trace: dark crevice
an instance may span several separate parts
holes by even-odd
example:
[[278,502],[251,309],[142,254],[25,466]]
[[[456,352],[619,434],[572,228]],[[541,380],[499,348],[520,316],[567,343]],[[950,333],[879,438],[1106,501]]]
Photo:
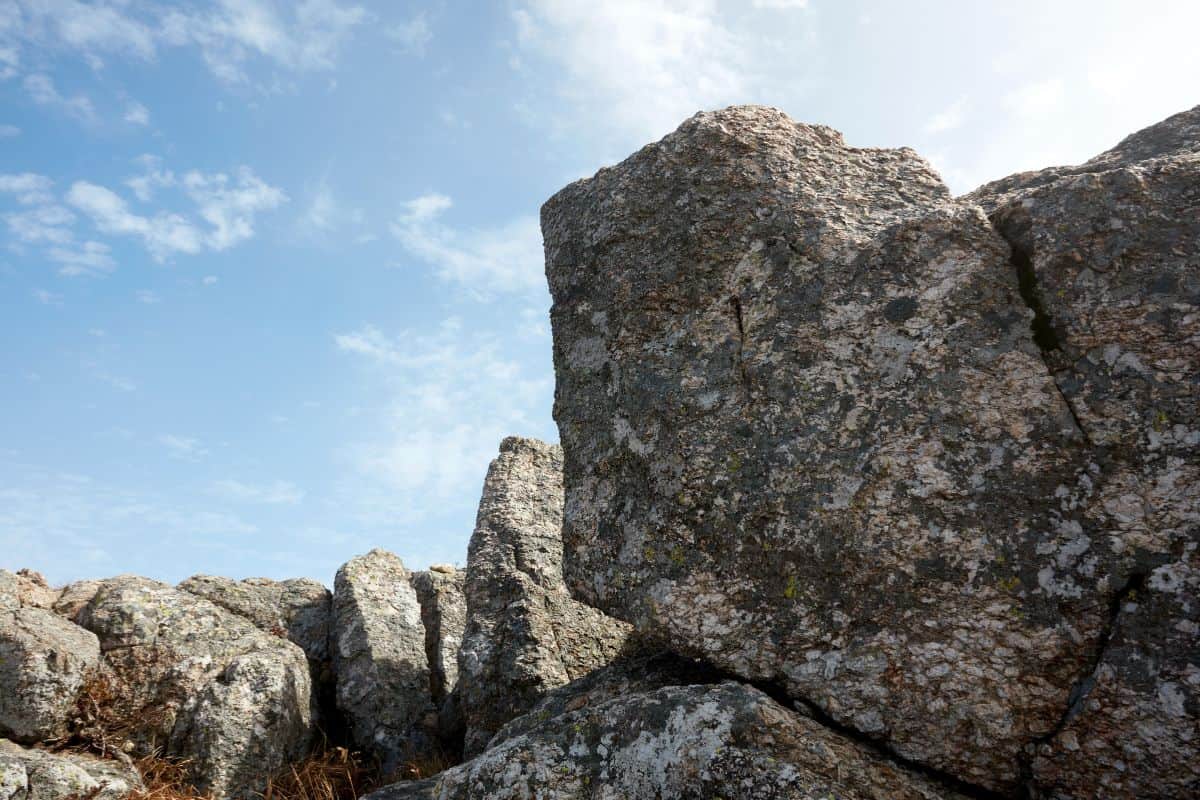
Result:
[[1090,446],[1092,442],[1083,423],[1070,399],[1064,394],[1058,382],[1058,371],[1055,367],[1055,361],[1061,362],[1061,355],[1053,358],[1051,354],[1061,354],[1064,350],[1061,339],[1054,325],[1052,316],[1047,309],[1033,263],[1033,251],[1024,244],[1018,236],[1010,235],[1002,226],[994,225],[996,230],[1010,245],[1010,261],[1014,268],[1018,281],[1018,290],[1021,298],[1034,315],[1030,325],[1033,340],[1041,352],[1051,377],[1051,381],[1071,416],[1075,426],[1085,442]]
[[823,710],[807,699],[791,696],[781,681],[750,680],[711,666],[719,679],[738,682],[751,686],[767,695],[785,708],[796,709],[823,727],[904,768],[947,790],[975,800],[1009,800],[1007,795],[973,784],[925,764],[907,758],[892,751],[885,742],[867,735],[834,719]]
[[1123,606],[1128,599],[1144,589],[1148,573],[1143,571],[1135,571],[1129,575],[1125,582],[1110,598],[1107,617],[1096,646],[1087,664],[1073,685],[1068,697],[1068,701],[1059,720],[1048,732],[1036,738],[1027,749],[1027,755],[1022,764],[1024,800],[1037,800],[1040,796],[1033,773],[1033,760],[1041,746],[1053,741],[1082,710],[1096,682],[1096,673],[1103,662],[1113,638],[1118,629]]
[[742,305],[739,297],[734,295],[729,298],[729,303],[732,310],[737,330],[738,338],[737,347],[735,355],[736,365],[739,373],[741,385],[749,401],[751,385],[744,359],[745,337],[745,328]]

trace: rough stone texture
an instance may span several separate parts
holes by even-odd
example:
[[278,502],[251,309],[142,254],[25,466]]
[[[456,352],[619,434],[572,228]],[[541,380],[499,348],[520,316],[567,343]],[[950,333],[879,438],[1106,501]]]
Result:
[[195,787],[216,797],[248,798],[262,790],[268,776],[307,754],[312,739],[311,688],[307,662],[301,649],[285,639],[261,631],[246,620],[202,598],[144,578],[123,576],[105,581],[78,616],[80,623],[98,635],[103,656],[117,682],[114,701],[130,729],[130,740],[143,753],[159,747],[167,754],[187,758]]
[[51,608],[58,594],[49,587],[44,577],[39,573],[26,569],[14,573],[0,568],[0,609],[9,609],[21,606],[40,608]]
[[42,608],[26,606],[0,610],[0,735],[25,743],[32,743],[57,738],[66,734],[81,688],[96,672],[100,661],[100,646],[96,636]]
[[407,761],[427,751],[433,744],[437,729],[437,717],[431,699],[430,671],[425,648],[425,633],[419,601],[410,574],[398,556],[378,548],[343,565],[336,573],[334,595],[334,658],[338,702],[356,745],[378,756],[386,773],[393,773]]
[[1099,537],[1080,510],[1095,479],[1090,449],[1041,357],[1007,246],[975,204],[953,200],[935,172],[911,150],[851,149],[832,129],[797,124],[773,108],[739,107],[695,116],[664,140],[560,192],[542,208],[557,376],[555,413],[566,455],[565,572],[575,595],[694,655],[749,679],[775,682],[854,730],[880,739],[902,756],[996,791],[1013,791],[1023,778],[1027,746],[1054,731],[1103,639],[1119,583],[1092,572],[1088,544]]
[[466,603],[464,591],[465,573],[448,565],[434,565],[429,570],[413,573],[412,584],[417,593],[425,632],[425,646],[431,681],[430,689],[433,702],[438,709],[438,723],[439,735],[450,751],[459,750],[465,731],[457,690],[458,676],[458,654],[466,623]]
[[82,580],[66,585],[58,594],[51,608],[58,614],[77,623],[79,614],[84,610],[104,583],[102,580]]
[[1073,580],[1067,564],[1050,565],[1047,581],[1090,594],[1089,578],[1123,590],[1115,603],[1111,637],[1079,691],[1061,729],[1038,749],[1033,777],[1049,797],[1179,797],[1200,794],[1200,450],[1200,156],[1200,106],[1134,134],[1085,164],[1017,175],[986,186],[972,194],[1012,246],[1030,304],[1040,312],[1034,329],[1054,378],[1091,446],[1095,488],[1086,501],[1082,536],[1073,560],[1090,572]]
[[864,800],[929,800],[959,796],[782,707],[761,692],[734,682],[715,686],[672,687],[619,698],[571,712],[495,746],[471,762],[455,767],[426,782],[394,785],[367,796],[373,800],[436,798],[440,800],[504,800],[535,797],[541,800],[651,798],[662,800],[709,798],[769,800],[774,798]]
[[134,790],[143,788],[142,780],[135,770],[116,761],[102,760],[78,754],[54,753],[40,750],[24,748],[0,738],[0,800],[77,800],[88,797],[92,800],[121,800]]
[[562,580],[562,449],[531,439],[508,437],[501,443],[499,455],[489,467],[469,548],[466,580],[467,624],[459,654],[459,695],[467,727],[465,753],[478,754],[501,725],[528,710],[546,691],[580,677],[612,660],[625,645],[629,627],[569,597]]

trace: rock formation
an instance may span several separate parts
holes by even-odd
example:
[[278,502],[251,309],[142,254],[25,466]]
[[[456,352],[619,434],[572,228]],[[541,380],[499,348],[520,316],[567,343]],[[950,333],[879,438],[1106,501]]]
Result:
[[931,782],[826,729],[813,720],[785,709],[760,691],[741,684],[727,683],[713,686],[672,687],[620,697],[529,726],[528,732],[495,745],[475,760],[449,770],[429,781],[394,785],[369,796],[370,800],[517,800],[521,798],[628,798],[757,800],[761,798],[841,798],[848,800],[923,800],[960,798],[956,792]]
[[114,760],[103,760],[78,754],[58,754],[36,749],[27,749],[0,738],[0,800],[77,800],[88,797],[94,800],[120,800],[135,790],[144,788],[137,771]]
[[1085,500],[1080,543],[1068,563],[1050,564],[1042,576],[1051,591],[1074,591],[1109,600],[1113,614],[1107,634],[1058,729],[1040,743],[1033,769],[1038,786],[1055,796],[1181,797],[1200,788],[1200,601],[1200,296],[1200,106],[1139,132],[1081,166],[1018,175],[983,187],[969,196],[987,210],[995,226],[1010,243],[1022,288],[1036,314],[1034,332],[1052,376],[1088,441],[1094,487]]
[[430,671],[430,696],[438,711],[439,735],[451,749],[461,749],[459,744],[464,735],[461,711],[457,692],[458,674],[458,655],[466,623],[466,603],[464,591],[465,573],[449,565],[435,565],[428,570],[413,573],[412,580],[421,608],[421,617],[425,632],[425,652]]
[[201,598],[148,579],[124,576],[104,581],[78,617],[81,624],[97,636],[108,672],[116,684],[112,691],[113,715],[123,721],[130,745],[143,754],[157,750],[187,759],[195,788],[219,798],[248,798],[262,790],[268,777],[307,754],[312,738],[311,693],[308,665],[301,649],[285,639],[262,632],[245,620]]
[[[932,169],[912,151],[850,148],[831,129],[797,124],[771,108],[741,107],[697,115],[663,140],[557,194],[542,209],[558,383],[555,410],[566,455],[565,574],[576,595],[673,647],[751,680],[770,682],[893,752],[986,789],[1015,793],[1029,770],[1029,751],[1042,750],[1040,774],[1096,757],[1087,746],[1050,768],[1065,721],[1081,720],[1081,697],[1110,671],[1117,692],[1123,668],[1095,666],[1115,640],[1113,614],[1149,566],[1166,586],[1184,588],[1196,537],[1196,450],[1124,479],[1077,397],[1097,393],[1113,404],[1161,396],[1124,412],[1146,424],[1133,428],[1154,449],[1195,437],[1196,257],[1194,155],[1159,165],[1170,209],[1157,221],[1152,190],[1137,213],[1137,181],[1121,176],[1046,177],[985,191],[1001,232],[1038,191],[1060,198],[1039,208],[1066,240],[1012,250],[973,201],[953,199]],[[1028,272],[1049,269],[1074,282],[1059,264],[1075,246],[1078,275],[1108,268],[1104,253],[1138,241],[1160,299],[1144,307],[1121,262],[1097,289],[1076,294],[1081,316],[1101,333],[1074,346],[1101,367],[1062,379],[1042,350],[1043,311],[1030,298]],[[1194,601],[1186,600],[1158,626],[1172,651],[1160,677],[1168,701],[1138,707],[1155,722],[1130,769],[1158,772],[1150,753],[1178,755],[1197,719],[1178,671],[1195,668]],[[1157,352],[1134,357],[1164,390],[1110,389],[1110,375],[1141,373],[1119,343],[1137,337],[1142,312],[1164,334]],[[1166,509],[1165,530],[1148,537],[1135,530],[1148,505]],[[1142,138],[1133,149],[1144,159],[1156,149]],[[1122,229],[1092,258],[1092,242]],[[1185,766],[1181,786],[1196,784]]]
[[346,562],[336,573],[334,595],[334,661],[337,685],[337,702],[357,746],[378,756],[386,773],[397,772],[407,761],[430,748],[437,733],[437,720],[431,697],[430,669],[425,650],[425,633],[417,594],[411,583],[411,575],[397,555],[377,549]]
[[547,691],[604,665],[622,651],[628,627],[569,597],[561,577],[562,457],[560,448],[530,439],[511,437],[502,442],[499,455],[490,465],[484,485],[475,530],[470,541],[466,577],[467,624],[459,655],[459,696],[467,727],[465,750],[469,756],[481,752],[490,737],[505,723],[528,710]]

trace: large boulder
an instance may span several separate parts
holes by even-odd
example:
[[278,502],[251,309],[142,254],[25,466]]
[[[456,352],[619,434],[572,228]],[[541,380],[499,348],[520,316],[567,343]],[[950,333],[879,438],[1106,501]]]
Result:
[[[1054,380],[1088,440],[1095,488],[1086,501],[1082,534],[1070,563],[1045,565],[1047,584],[1102,598],[1095,585],[1118,589],[1107,639],[1059,728],[1040,744],[1033,768],[1035,781],[1047,796],[1168,798],[1200,793],[1200,497],[1200,203],[1200,106],[1139,132],[1082,165],[1020,174],[983,187],[968,196],[982,205],[1011,247],[1024,292],[1037,314],[1034,331]],[[1086,565],[1091,581],[1071,574]]]
[[429,570],[412,573],[412,584],[417,593],[425,632],[425,646],[431,681],[431,697],[438,710],[439,735],[451,751],[460,749],[464,732],[462,715],[457,691],[458,675],[458,655],[466,623],[466,603],[464,591],[465,573],[449,565],[433,565]]
[[[180,583],[178,588],[206,599],[223,608],[248,620],[261,630],[276,636],[285,637],[301,648],[308,659],[313,687],[319,700],[318,707],[327,712],[333,709],[334,679],[330,647],[332,612],[332,594],[323,584],[310,579],[293,579],[281,581],[259,578],[237,580],[218,576],[196,575]],[[321,719],[322,725],[328,725],[330,720]]]
[[0,735],[25,743],[32,743],[66,736],[81,691],[86,683],[96,675],[100,662],[100,645],[95,635],[42,608],[18,605],[7,609],[0,607]]
[[670,687],[644,693],[628,695],[566,713],[492,747],[476,759],[446,771],[428,781],[393,785],[369,795],[370,800],[515,800],[519,798],[619,800],[623,798],[758,800],[766,798],[840,798],[844,800],[927,800],[961,798],[954,790],[936,784],[784,707],[758,690],[734,682],[713,686]]
[[542,208],[557,376],[555,412],[565,453],[565,574],[576,596],[695,656],[751,680],[769,681],[906,758],[992,790],[1014,792],[1028,768],[1027,748],[1055,732],[1104,642],[1125,576],[1096,568],[1095,550],[1111,543],[1084,513],[1100,467],[1042,357],[1008,246],[975,203],[953,200],[935,171],[911,150],[853,149],[832,129],[795,123],[773,108],[739,107],[695,116],[660,142],[559,192]]
[[467,727],[465,752],[476,755],[503,724],[527,711],[548,690],[573,680],[611,661],[625,645],[629,627],[573,599],[566,590],[562,576],[562,451],[558,446],[512,436],[501,443],[499,456],[490,464],[468,553],[466,581],[467,624],[459,653],[459,696]]
[[44,577],[40,573],[27,569],[21,569],[15,573],[0,568],[0,609],[13,608],[20,606],[49,609],[55,603],[58,593],[50,588]]
[[301,649],[285,639],[261,631],[246,620],[192,594],[145,578],[123,576],[102,582],[89,603],[77,615],[80,623],[97,635],[113,685],[106,694],[110,705],[99,724],[141,752],[158,751],[187,760],[191,781],[198,790],[218,798],[249,798],[262,791],[269,776],[307,754],[312,740],[311,691],[308,664]]
[[411,575],[399,557],[378,548],[343,565],[336,574],[334,593],[334,658],[338,704],[357,746],[377,756],[385,774],[395,773],[409,761],[419,758],[436,744],[437,716],[432,703],[430,674],[421,608]]
[[0,738],[0,800],[79,800],[84,797],[93,800],[122,800],[133,792],[145,788],[136,770],[117,761],[99,759],[80,754],[56,753],[35,749],[27,749]]

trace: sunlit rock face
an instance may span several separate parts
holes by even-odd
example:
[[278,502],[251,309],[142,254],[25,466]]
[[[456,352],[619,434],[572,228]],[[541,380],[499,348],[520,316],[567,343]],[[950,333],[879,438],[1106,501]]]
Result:
[[[768,681],[908,758],[990,789],[1012,792],[1029,772],[1032,750],[1058,734],[1114,632],[1114,608],[1147,570],[1194,552],[1195,449],[1155,474],[1165,496],[1177,497],[1169,533],[1149,542],[1121,521],[1109,483],[1124,481],[1046,353],[1043,319],[1020,258],[975,201],[952,199],[936,173],[914,151],[851,148],[832,129],[795,123],[773,108],[738,107],[694,116],[667,138],[558,193],[542,208],[558,382],[555,409],[565,455],[564,573],[573,593],[685,654],[700,657],[747,679]],[[1151,232],[1145,248],[1193,265],[1168,294],[1194,303],[1196,233],[1185,225],[1170,242]],[[1180,336],[1166,361],[1196,365],[1194,305],[1171,318]],[[1195,423],[1171,406],[1171,435],[1187,438]],[[1091,316],[1114,309],[1112,297],[1099,300]],[[1150,485],[1142,474],[1128,491],[1135,496]]]

